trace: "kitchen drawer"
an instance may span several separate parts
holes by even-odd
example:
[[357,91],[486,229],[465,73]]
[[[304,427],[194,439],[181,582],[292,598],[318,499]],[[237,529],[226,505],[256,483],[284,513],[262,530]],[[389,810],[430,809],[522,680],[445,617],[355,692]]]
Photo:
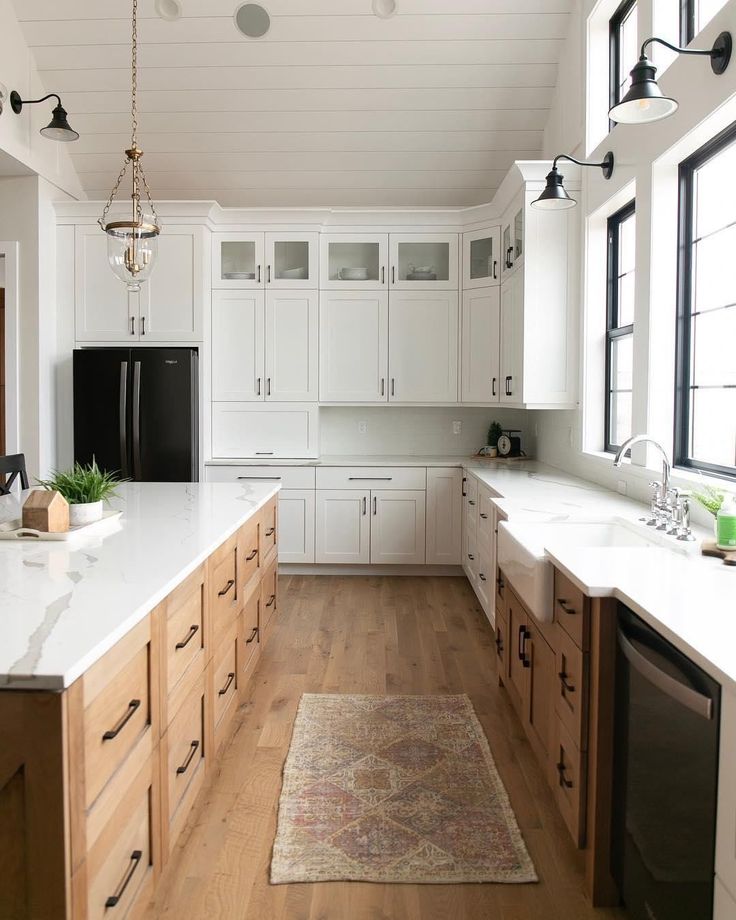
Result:
[[239,679],[237,656],[237,640],[239,623],[235,622],[224,637],[214,656],[212,670],[213,679],[212,692],[214,723],[216,731],[229,709],[233,710],[232,703],[237,704]]
[[238,537],[238,574],[240,597],[241,604],[246,600],[246,595],[250,593],[252,583],[260,577],[261,560],[260,551],[260,542],[261,520],[260,515],[256,515],[240,529]]
[[477,554],[477,575],[476,592],[483,608],[486,614],[490,616],[493,605],[494,583],[492,572],[492,564],[490,548],[478,539],[475,545]]
[[72,880],[73,917],[84,917],[88,920],[109,920],[114,917],[120,918],[137,916],[151,896],[154,876],[158,874],[160,857],[157,762],[155,756],[147,762],[117,803],[115,811],[88,854],[85,866],[79,869]]
[[577,847],[585,846],[585,817],[586,773],[584,757],[559,718],[553,716],[552,723],[551,767],[552,773],[550,778],[558,807]]
[[83,676],[84,805],[89,808],[115,772],[138,743],[143,733],[158,725],[154,707],[158,707],[157,692],[152,693],[151,677],[155,669],[151,667],[150,618],[147,617]]
[[210,600],[211,638],[211,648],[217,648],[224,634],[234,621],[238,613],[240,588],[236,581],[237,565],[238,535],[236,534],[223,543],[208,559],[208,573]]
[[278,505],[277,498],[273,498],[264,506],[259,515],[260,523],[260,540],[259,549],[261,562],[261,566],[269,565],[269,557],[277,542],[278,536],[277,532],[278,522]]
[[278,585],[277,562],[275,559],[264,573],[261,585],[260,624],[260,634],[264,645],[268,638],[278,606]]
[[[201,566],[170,594],[165,605],[166,620],[163,633],[166,697],[170,701],[174,692],[180,693],[179,683],[187,684],[204,670],[207,655],[206,642],[206,612],[204,566]],[[175,707],[169,707],[169,717],[175,712]]]
[[581,591],[563,574],[555,568],[554,583],[554,616],[557,623],[573,640],[577,646],[586,652],[589,648],[589,601]]
[[162,742],[162,798],[166,813],[166,823],[177,831],[169,834],[169,849],[173,844],[183,824],[193,798],[192,790],[198,790],[204,777],[205,754],[205,674],[198,678],[190,694],[174,718]]
[[316,470],[316,489],[325,489],[338,490],[343,489],[426,490],[426,468],[422,467],[321,467]]
[[466,529],[475,534],[477,530],[478,518],[478,480],[471,476],[467,476],[463,484],[463,500],[464,522]]
[[587,748],[587,710],[588,704],[587,657],[558,623],[555,638],[556,658],[555,712],[578,748],[584,752]]
[[212,482],[270,483],[279,484],[285,489],[315,489],[315,466],[280,466],[212,465],[206,467],[206,481]]
[[239,674],[239,685],[241,697],[245,696],[246,684],[252,674],[260,655],[261,644],[260,631],[260,620],[261,594],[259,589],[246,602],[240,620],[240,643],[238,660]]
[[215,459],[244,458],[252,457],[263,460],[270,458],[308,458],[317,456],[319,444],[318,429],[319,410],[316,404],[285,403],[212,402],[212,454]]
[[477,529],[477,533],[478,541],[489,547],[492,545],[494,536],[494,507],[492,504],[492,492],[486,486],[480,485],[478,490],[477,507],[478,516]]
[[475,535],[470,533],[466,533],[465,548],[465,555],[464,564],[470,573],[469,577],[475,590],[478,579],[479,565],[477,545]]

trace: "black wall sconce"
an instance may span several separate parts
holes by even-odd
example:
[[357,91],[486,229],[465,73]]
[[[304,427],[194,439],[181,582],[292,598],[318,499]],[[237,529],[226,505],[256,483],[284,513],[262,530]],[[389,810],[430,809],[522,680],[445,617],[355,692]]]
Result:
[[61,103],[60,97],[56,93],[51,93],[39,99],[33,100],[22,100],[17,91],[13,90],[10,95],[10,104],[14,114],[20,114],[24,105],[41,103],[51,98],[55,98],[57,103],[52,112],[52,121],[45,127],[40,129],[40,134],[49,139],[64,142],[76,141],[79,137],[79,133],[72,129],[67,120],[67,113]]
[[580,166],[600,168],[605,179],[610,179],[613,173],[614,163],[614,154],[609,151],[600,163],[590,163],[581,161],[571,156],[562,154],[554,158],[552,169],[546,177],[546,186],[540,196],[531,203],[532,207],[538,210],[564,210],[577,206],[577,201],[569,196],[563,185],[563,175],[557,171],[557,160],[565,159]]
[[649,38],[642,45],[639,60],[630,73],[631,79],[631,87],[621,101],[610,109],[609,116],[613,122],[628,124],[639,124],[650,123],[668,117],[678,109],[678,102],[674,99],[664,96],[661,92],[655,78],[657,68],[647,59],[646,50],[651,43],[659,43],[679,54],[709,57],[713,74],[720,75],[724,73],[730,61],[732,50],[732,34],[724,31],[716,39],[713,46],[710,50],[683,48],[671,44],[663,39],[656,37]]

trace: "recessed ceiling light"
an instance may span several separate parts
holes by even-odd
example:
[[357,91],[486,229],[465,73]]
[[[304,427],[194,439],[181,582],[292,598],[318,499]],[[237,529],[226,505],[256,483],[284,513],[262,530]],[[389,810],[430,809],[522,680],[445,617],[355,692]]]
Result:
[[181,5],[179,0],[155,0],[155,11],[163,20],[172,21],[179,19],[182,14]]
[[396,0],[372,0],[372,5],[373,13],[380,18],[387,19],[391,17],[396,13],[397,5]]
[[247,37],[252,38],[260,38],[267,33],[270,27],[270,18],[269,14],[265,8],[258,4],[252,3],[243,3],[235,12],[235,22],[236,26],[241,33]]

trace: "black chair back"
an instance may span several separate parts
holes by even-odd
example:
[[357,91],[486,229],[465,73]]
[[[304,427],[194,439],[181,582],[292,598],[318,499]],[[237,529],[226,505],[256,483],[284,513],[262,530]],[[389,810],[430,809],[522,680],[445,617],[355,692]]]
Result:
[[20,484],[22,489],[29,489],[29,483],[27,474],[24,454],[17,454],[13,455],[0,456],[0,495],[9,495],[16,478],[20,477]]

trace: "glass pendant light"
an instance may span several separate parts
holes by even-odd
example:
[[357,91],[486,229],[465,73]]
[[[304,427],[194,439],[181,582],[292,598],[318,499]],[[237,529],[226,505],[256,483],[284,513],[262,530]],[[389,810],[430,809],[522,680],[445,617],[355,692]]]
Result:
[[600,163],[589,163],[581,161],[571,156],[562,154],[555,157],[552,168],[546,178],[546,186],[538,198],[531,202],[531,206],[537,210],[558,211],[576,207],[577,201],[569,196],[563,185],[564,176],[557,169],[558,160],[565,159],[580,166],[600,168],[605,179],[610,179],[613,173],[614,161],[614,156],[612,152],[608,152]]
[[[143,152],[137,145],[137,10],[138,0],[132,0],[132,79],[131,110],[132,132],[130,148],[125,151],[125,161],[98,223],[107,235],[108,247],[108,260],[114,274],[134,292],[140,290],[141,283],[148,279],[154,267],[160,228],[148,185],[140,162]],[[129,166],[131,167],[132,194],[131,218],[107,222],[108,214]],[[140,200],[142,191],[146,200]]]

